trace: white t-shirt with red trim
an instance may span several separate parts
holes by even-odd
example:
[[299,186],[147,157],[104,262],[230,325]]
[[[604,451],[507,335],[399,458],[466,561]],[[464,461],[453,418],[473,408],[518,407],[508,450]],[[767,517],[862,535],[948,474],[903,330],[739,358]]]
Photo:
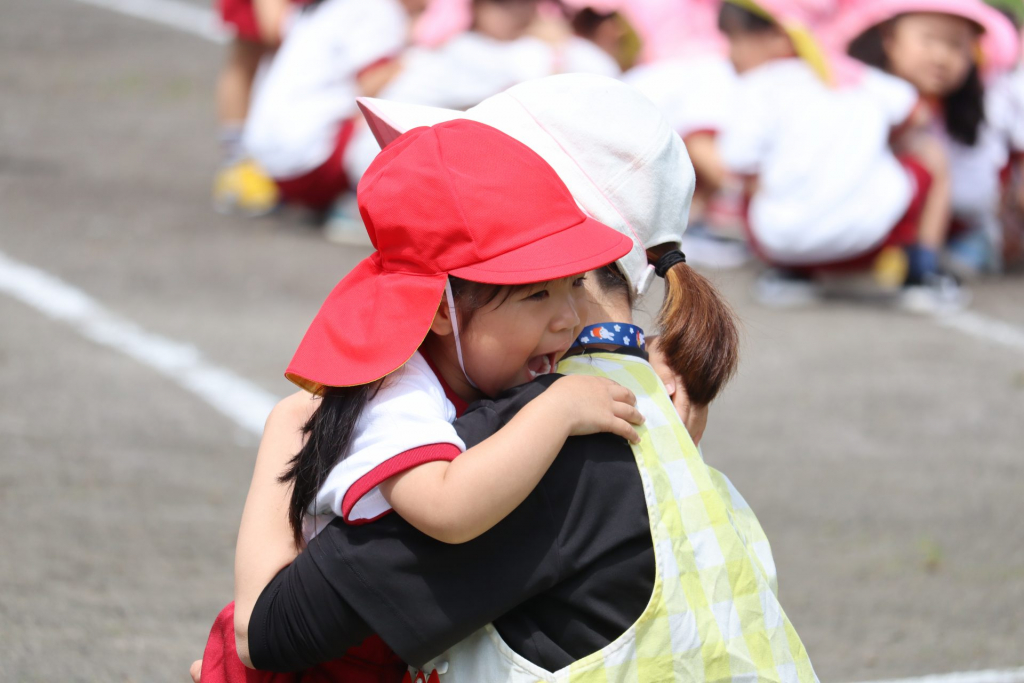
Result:
[[1016,154],[1024,153],[1024,65],[1020,65],[1012,71],[1002,75],[986,88],[986,120],[1002,137],[1007,143],[1011,153]]
[[980,127],[976,144],[969,146],[951,139],[941,122],[937,123],[937,133],[945,141],[949,158],[953,216],[971,227],[998,224],[998,210],[1002,189],[1001,171],[1011,159],[1011,155],[1024,152],[1024,67],[1018,67],[1015,71],[1004,74],[986,86],[985,118]]
[[[574,36],[558,48],[536,37],[526,36],[510,41],[502,41],[468,30],[436,48],[412,47],[402,57],[402,70],[378,95],[381,99],[451,109],[464,110],[519,83],[544,77],[557,73],[589,73],[617,77],[621,72],[615,60],[590,41]],[[344,167],[351,181],[360,178],[380,149],[368,128],[363,127],[356,130],[345,154]]]
[[444,386],[423,355],[417,351],[404,366],[387,377],[379,390],[365,406],[356,424],[354,437],[348,454],[331,470],[309,510],[304,523],[304,535],[308,540],[335,517],[340,516],[347,522],[355,524],[371,522],[392,510],[378,487],[388,478],[427,462],[454,459],[467,448],[453,427],[457,411]]
[[655,62],[638,66],[623,75],[623,80],[637,89],[655,103],[673,129],[683,137],[698,132],[718,132],[727,120],[733,104],[737,75],[728,59],[715,54],[703,55]]
[[409,17],[399,0],[325,0],[319,4],[296,11],[285,40],[272,59],[253,95],[244,131],[244,144],[248,153],[275,179],[290,179],[306,174],[323,164],[333,153],[339,128],[344,121],[357,115],[356,97],[360,94],[356,77],[360,72],[381,60],[398,56],[407,41]]
[[751,201],[749,219],[752,233],[767,257],[782,265],[810,265],[857,257],[880,244],[907,211],[913,193],[912,180],[891,151],[888,140],[892,129],[905,121],[919,99],[910,83],[870,68],[858,85],[829,89],[806,63],[798,58],[769,62],[738,77],[736,98],[728,121],[717,139],[722,161],[732,173],[757,176],[757,189]]

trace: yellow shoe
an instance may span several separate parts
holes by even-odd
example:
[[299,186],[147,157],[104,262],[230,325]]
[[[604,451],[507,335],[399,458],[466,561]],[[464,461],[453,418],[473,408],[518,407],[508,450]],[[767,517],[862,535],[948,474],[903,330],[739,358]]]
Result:
[[220,169],[214,180],[213,201],[215,210],[223,214],[239,214],[251,217],[266,215],[276,207],[279,201],[278,188],[272,179],[266,175],[253,160],[244,160]]
[[890,246],[883,249],[874,261],[872,270],[875,282],[880,286],[886,289],[897,289],[905,282],[908,271],[908,260],[904,249],[896,246]]

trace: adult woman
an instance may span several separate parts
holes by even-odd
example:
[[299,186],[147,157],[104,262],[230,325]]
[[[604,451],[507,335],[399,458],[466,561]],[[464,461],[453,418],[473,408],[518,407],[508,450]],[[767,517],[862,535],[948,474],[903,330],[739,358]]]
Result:
[[[240,655],[269,670],[298,670],[336,657],[371,633],[378,633],[405,661],[423,666],[424,680],[558,680],[581,673],[625,680],[731,680],[734,675],[754,671],[765,681],[816,680],[801,644],[774,597],[774,568],[761,527],[726,478],[705,466],[645,357],[642,332],[631,321],[631,304],[655,272],[668,281],[661,345],[671,368],[684,349],[698,360],[684,368],[675,366],[695,403],[706,406],[734,370],[737,332],[711,285],[687,267],[678,246],[693,189],[693,172],[682,145],[650,103],[626,86],[598,77],[562,76],[518,86],[464,114],[382,103],[363,103],[372,129],[383,143],[403,129],[458,116],[477,118],[523,141],[549,161],[586,211],[632,236],[635,248],[612,270],[596,271],[591,279],[592,314],[580,340],[586,354],[563,362],[564,369],[613,377],[633,390],[648,422],[640,451],[609,435],[571,440],[528,500],[489,532],[465,545],[445,546],[419,535],[394,515],[359,528],[332,523],[256,598],[241,586],[253,577],[240,574],[236,628]],[[465,415],[456,425],[468,445],[498,428],[551,381],[543,377]],[[304,404],[297,398],[268,422],[268,437],[276,440],[302,421]],[[284,462],[267,457],[271,474]],[[443,663],[434,656],[452,647]],[[253,491],[262,474],[258,462]]]

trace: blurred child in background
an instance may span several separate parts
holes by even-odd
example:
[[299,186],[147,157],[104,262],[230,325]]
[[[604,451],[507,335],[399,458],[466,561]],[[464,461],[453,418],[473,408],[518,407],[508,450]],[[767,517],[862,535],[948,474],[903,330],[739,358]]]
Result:
[[626,0],[563,0],[562,3],[575,35],[594,44],[613,58],[622,70],[628,69],[636,63],[642,45],[638,34],[625,15]]
[[838,23],[838,46],[863,62],[905,79],[917,89],[925,109],[920,128],[912,135],[932,137],[942,143],[948,157],[951,217],[961,229],[953,231],[950,246],[951,264],[962,274],[999,270],[1001,258],[1001,229],[997,215],[1000,191],[999,174],[1009,158],[1006,143],[986,120],[985,72],[991,74],[1014,64],[1018,41],[1009,20],[977,0],[866,0],[850,5]]
[[[407,103],[464,110],[516,84],[558,73],[591,73],[617,77],[621,71],[615,59],[593,43],[573,34],[569,23],[558,8],[545,5],[537,0],[435,0],[417,27],[419,40],[427,44],[410,48],[401,58],[397,75],[380,91],[379,98]],[[327,239],[344,244],[368,244],[354,196],[349,192],[332,210],[326,229]],[[379,148],[368,128],[359,125],[344,160],[347,175],[355,184],[377,154]]]
[[[1014,69],[994,79],[987,89],[985,106],[987,120],[1010,154],[1001,174],[1003,197],[1001,204],[1000,218],[1003,228],[1003,261],[1006,269],[1024,264],[1024,64],[1019,60]],[[1001,12],[1015,24],[1020,36],[1024,39],[1024,0],[987,0],[988,4]]]
[[254,98],[244,133],[244,146],[277,183],[283,200],[323,212],[351,185],[341,163],[357,116],[355,97],[376,94],[393,72],[394,61],[406,45],[411,18],[422,10],[427,0],[321,0],[298,12],[290,22],[289,34],[270,65]]
[[641,1],[634,9],[638,23],[644,27],[645,54],[658,56],[655,60],[639,65],[625,74],[624,80],[652,100],[684,141],[697,175],[697,185],[691,210],[691,228],[685,239],[686,252],[691,262],[712,266],[736,266],[747,260],[747,251],[741,244],[718,239],[723,235],[740,237],[742,211],[742,183],[728,173],[718,156],[716,140],[733,107],[737,75],[728,57],[728,45],[717,25],[719,1],[715,0],[688,0],[667,6]]
[[255,77],[264,57],[271,54],[283,37],[291,10],[289,0],[219,0],[219,9],[223,22],[233,36],[228,48],[228,55],[219,77],[216,95],[218,121],[220,126],[221,168],[215,178],[213,193],[214,205],[219,212],[256,216],[266,214],[276,206],[278,197],[276,185],[246,153],[242,142],[243,130],[247,116]]
[[889,146],[890,134],[910,118],[919,97],[906,82],[875,70],[856,69],[825,49],[816,32],[833,19],[833,6],[828,2],[785,0],[729,0],[720,7],[719,26],[728,39],[730,58],[739,76],[735,103],[716,145],[723,164],[731,172],[750,177],[752,186],[748,223],[752,248],[776,269],[761,277],[757,292],[763,303],[791,306],[817,297],[813,274],[822,269],[868,268],[884,247],[895,244],[905,248],[908,259],[901,299],[914,310],[963,306],[965,295],[952,279],[940,274],[937,253],[945,239],[948,187],[943,183],[941,151],[921,145],[915,152],[928,156],[903,155],[898,159]]

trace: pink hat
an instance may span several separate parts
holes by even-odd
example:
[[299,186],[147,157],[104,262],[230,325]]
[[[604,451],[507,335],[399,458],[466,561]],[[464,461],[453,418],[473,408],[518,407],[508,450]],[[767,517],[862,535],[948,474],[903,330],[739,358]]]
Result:
[[914,13],[932,13],[947,14],[964,18],[980,26],[984,33],[981,39],[982,66],[985,71],[997,71],[1012,68],[1016,63],[1019,46],[1019,40],[1012,22],[1000,13],[978,0],[846,0],[830,31],[830,38],[837,49],[846,52],[853,41],[869,29],[903,14]]
[[415,43],[431,47],[436,47],[458,34],[469,29],[472,22],[471,0],[431,0],[427,8],[418,19],[413,29],[413,39]]
[[577,11],[583,10],[589,8],[601,14],[609,14],[623,10],[627,4],[626,0],[561,0],[561,4],[572,10]]
[[667,59],[713,54],[724,56],[727,52],[727,42],[718,29],[717,22],[720,4],[719,0],[675,0],[668,2],[661,0],[630,0],[622,10],[623,15],[637,31],[643,42],[643,61],[650,62]]

